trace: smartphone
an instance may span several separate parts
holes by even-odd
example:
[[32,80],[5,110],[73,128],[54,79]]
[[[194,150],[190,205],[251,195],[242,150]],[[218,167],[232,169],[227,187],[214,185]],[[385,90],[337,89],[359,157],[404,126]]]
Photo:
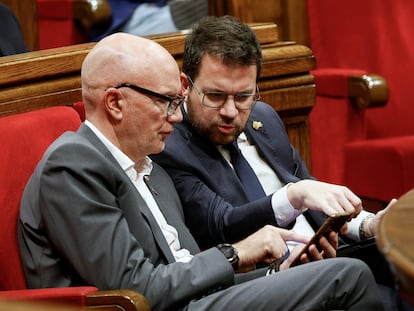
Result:
[[319,249],[319,239],[323,236],[328,237],[331,231],[338,232],[340,229],[346,222],[350,217],[350,213],[340,213],[329,216],[318,230],[291,264],[291,267],[301,264],[300,258],[303,253],[308,253],[308,249],[310,245],[315,244]]

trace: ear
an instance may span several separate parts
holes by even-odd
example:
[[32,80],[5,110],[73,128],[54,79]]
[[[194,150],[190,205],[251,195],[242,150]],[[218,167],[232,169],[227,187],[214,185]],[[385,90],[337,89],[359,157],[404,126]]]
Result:
[[123,97],[121,92],[117,89],[112,88],[107,90],[106,91],[104,97],[106,114],[107,113],[112,119],[118,120],[118,121],[122,119],[122,111],[124,104],[124,97]]
[[188,94],[189,87],[189,83],[187,75],[185,73],[181,72],[180,76],[181,84],[181,92],[180,94],[187,96]]

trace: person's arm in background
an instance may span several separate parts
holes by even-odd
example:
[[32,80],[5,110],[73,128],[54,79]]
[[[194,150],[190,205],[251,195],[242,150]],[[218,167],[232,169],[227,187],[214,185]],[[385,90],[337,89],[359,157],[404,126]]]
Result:
[[170,7],[172,18],[178,30],[182,30],[189,29],[203,17],[207,16],[209,13],[208,0],[172,0],[167,2]]

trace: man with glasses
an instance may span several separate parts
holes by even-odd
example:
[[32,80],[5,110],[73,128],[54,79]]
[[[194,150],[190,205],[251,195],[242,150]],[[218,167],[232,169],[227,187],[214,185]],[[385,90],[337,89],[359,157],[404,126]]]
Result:
[[[302,234],[313,235],[314,229],[302,214],[306,213],[314,217],[312,223],[317,228],[327,215],[345,212],[354,217],[361,213],[361,200],[347,188],[313,180],[299,154],[291,145],[281,119],[271,106],[259,101],[260,97],[257,81],[260,74],[262,58],[260,46],[254,33],[250,28],[234,18],[228,16],[204,18],[187,38],[183,60],[183,84],[186,89],[187,100],[182,109],[184,122],[175,124],[175,131],[167,141],[165,151],[151,157],[168,171],[175,184],[183,204],[189,227],[202,249],[220,243],[237,241],[268,224],[288,228],[294,225]],[[246,170],[240,169],[235,154],[240,156],[239,148],[244,161],[248,162],[251,174],[244,178]],[[333,237],[332,244],[336,242]]]
[[117,89],[122,88],[129,88],[133,90],[150,96],[156,99],[154,103],[160,106],[161,110],[166,108],[166,113],[168,117],[171,117],[175,112],[178,107],[184,102],[185,96],[179,94],[174,97],[167,96],[138,86],[133,84],[127,83],[122,83],[108,88],[113,88]]
[[[181,110],[177,109],[183,101],[179,67],[173,57],[163,48],[155,42],[128,34],[119,33],[107,37],[98,43],[85,58],[81,69],[83,99],[85,106],[86,119],[77,132],[67,132],[57,139],[47,150],[28,183],[22,196],[19,220],[19,245],[28,288],[93,285],[101,289],[130,289],[139,291],[148,299],[152,310],[349,310],[382,310],[373,277],[367,266],[358,260],[336,258],[322,262],[314,262],[266,276],[266,268],[240,274],[235,274],[236,270],[249,267],[260,261],[273,262],[286,252],[285,240],[295,239],[305,242],[306,238],[287,230],[268,226],[233,245],[222,244],[201,252],[185,224],[181,204],[173,183],[166,172],[148,158],[149,154],[161,152],[164,147],[164,140],[173,132],[173,124],[182,120]],[[321,253],[314,252],[315,259],[322,259]],[[246,87],[244,94],[255,92]]]
[[[290,142],[281,119],[271,106],[259,101],[260,97],[257,81],[260,74],[262,58],[260,46],[254,33],[248,26],[233,18],[228,17],[209,17],[202,20],[187,38],[183,60],[183,84],[186,89],[187,100],[182,109],[184,122],[175,125],[175,131],[166,141],[166,147],[162,153],[151,156],[153,160],[165,168],[172,178],[182,201],[187,224],[202,249],[221,243],[234,243],[266,225],[288,228],[311,237],[329,214],[349,212],[352,220],[342,230],[342,237],[355,246],[355,251],[349,247],[338,250],[338,255],[363,258],[369,262],[380,282],[393,287],[393,279],[384,258],[378,252],[374,239],[367,238],[375,236],[377,225],[385,210],[374,215],[362,209],[361,200],[346,187],[324,183],[314,180],[300,156]],[[328,241],[323,238],[319,242],[327,255],[331,254]],[[366,239],[367,245],[353,244]],[[336,246],[335,236],[331,238],[332,247]],[[297,244],[288,241],[290,250]],[[249,163],[241,168],[240,161]],[[241,151],[242,158],[236,144]]]

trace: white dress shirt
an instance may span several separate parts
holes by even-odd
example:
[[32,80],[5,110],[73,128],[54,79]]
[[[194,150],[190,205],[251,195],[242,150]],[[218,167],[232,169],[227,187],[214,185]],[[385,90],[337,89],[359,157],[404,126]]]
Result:
[[[296,218],[296,222],[292,230],[301,234],[311,237],[315,232],[306,219],[302,214],[305,211],[300,211],[294,208],[290,203],[287,197],[287,189],[290,184],[284,185],[272,169],[261,157],[258,153],[256,147],[249,142],[244,132],[242,132],[238,137],[237,142],[242,153],[256,174],[267,196],[273,193],[271,202],[274,214],[277,222],[279,226],[284,227],[290,223]],[[360,224],[365,217],[371,213],[363,210],[358,216],[348,223],[348,236],[354,240],[359,241],[359,228]],[[227,150],[219,146],[219,150],[231,166],[230,156]],[[297,243],[291,242],[288,242],[289,249]]]
[[150,190],[144,181],[144,176],[150,175],[153,167],[151,159],[146,157],[144,166],[139,173],[135,169],[135,164],[131,159],[112,143],[90,122],[86,119],[85,123],[97,136],[107,148],[131,180],[142,197],[148,206],[161,229],[176,260],[182,262],[188,262],[193,257],[187,249],[181,248],[180,242],[178,238],[178,234],[175,228],[168,224],[164,216],[158,206]]

